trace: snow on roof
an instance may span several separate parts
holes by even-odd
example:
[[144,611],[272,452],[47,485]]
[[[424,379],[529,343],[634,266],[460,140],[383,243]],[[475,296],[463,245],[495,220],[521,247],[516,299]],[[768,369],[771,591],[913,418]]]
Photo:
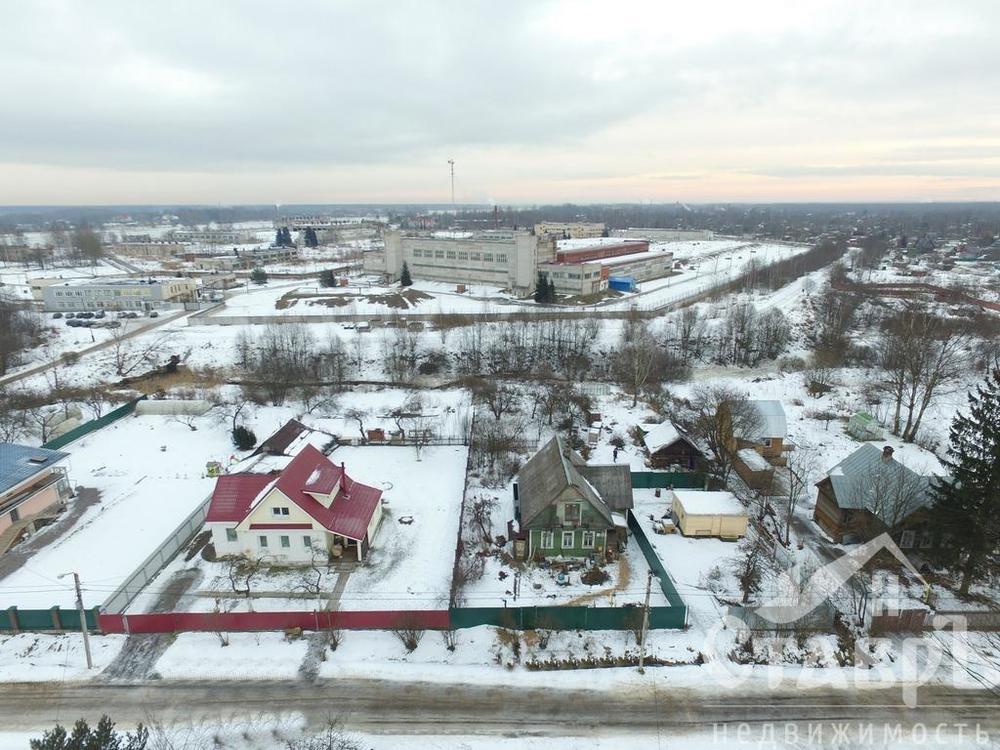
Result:
[[680,432],[673,423],[668,420],[660,424],[640,427],[645,433],[644,438],[644,442],[650,453],[654,453],[658,450],[662,448],[670,445],[683,437]]
[[737,451],[738,458],[752,471],[757,472],[770,470],[772,467],[758,452],[751,448],[747,448]]
[[665,256],[673,257],[673,252],[669,250],[659,249],[651,249],[647,251],[612,257],[595,259],[591,261],[585,261],[611,266],[656,258],[662,258]]
[[785,413],[781,402],[776,400],[757,400],[751,402],[757,409],[761,416],[761,428],[753,434],[742,436],[749,439],[762,438],[783,438],[787,436],[787,423]]
[[673,490],[674,502],[679,502],[687,514],[692,515],[746,515],[746,509],[731,492],[719,491]]

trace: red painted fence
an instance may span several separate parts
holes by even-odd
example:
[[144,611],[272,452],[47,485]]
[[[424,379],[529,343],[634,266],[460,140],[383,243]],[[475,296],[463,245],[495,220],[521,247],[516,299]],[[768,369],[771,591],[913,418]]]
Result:
[[197,613],[100,614],[99,627],[105,633],[162,633],[188,631],[236,632],[241,631],[270,631],[297,628],[312,630],[333,629],[353,630],[410,628],[421,629],[447,629],[451,626],[449,610],[412,610],[408,611],[317,611]]

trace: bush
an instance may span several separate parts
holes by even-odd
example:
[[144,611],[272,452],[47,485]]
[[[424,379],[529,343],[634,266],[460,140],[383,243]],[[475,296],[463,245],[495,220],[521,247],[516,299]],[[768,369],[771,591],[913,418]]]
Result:
[[254,284],[261,285],[267,284],[268,276],[266,272],[263,268],[254,268],[251,272],[249,278]]
[[240,450],[251,450],[257,443],[257,439],[254,433],[249,429],[243,425],[239,425],[233,430],[231,435],[234,446]]
[[320,274],[319,280],[320,286],[328,288],[337,286],[337,281],[336,276],[333,270],[327,269]]

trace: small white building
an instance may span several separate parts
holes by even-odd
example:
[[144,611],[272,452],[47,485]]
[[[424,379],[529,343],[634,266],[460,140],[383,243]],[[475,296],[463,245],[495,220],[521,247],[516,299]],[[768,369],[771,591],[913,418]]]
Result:
[[746,535],[748,520],[747,510],[730,491],[671,490],[672,502],[672,512],[679,530],[686,536],[717,537],[728,540],[736,540]]

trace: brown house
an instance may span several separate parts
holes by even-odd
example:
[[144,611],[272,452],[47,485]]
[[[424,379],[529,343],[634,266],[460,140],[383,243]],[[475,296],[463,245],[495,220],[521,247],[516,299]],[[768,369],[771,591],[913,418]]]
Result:
[[676,471],[691,472],[702,470],[704,466],[704,453],[682,432],[669,420],[660,424],[640,427],[644,432],[644,441],[649,457],[649,465],[655,469],[672,469]]
[[759,427],[750,433],[734,436],[735,445],[730,449],[735,453],[743,449],[750,448],[754,450],[774,466],[784,466],[786,462],[785,453],[792,449],[787,440],[787,422],[782,403],[776,400],[758,400],[751,402],[760,414]]
[[864,444],[833,468],[816,485],[818,493],[813,519],[836,543],[855,543],[865,541],[887,530],[903,549],[930,548],[940,541],[927,523],[927,509],[931,506],[930,483],[931,477],[918,474],[893,458],[893,449],[888,446],[881,449],[871,444]]

